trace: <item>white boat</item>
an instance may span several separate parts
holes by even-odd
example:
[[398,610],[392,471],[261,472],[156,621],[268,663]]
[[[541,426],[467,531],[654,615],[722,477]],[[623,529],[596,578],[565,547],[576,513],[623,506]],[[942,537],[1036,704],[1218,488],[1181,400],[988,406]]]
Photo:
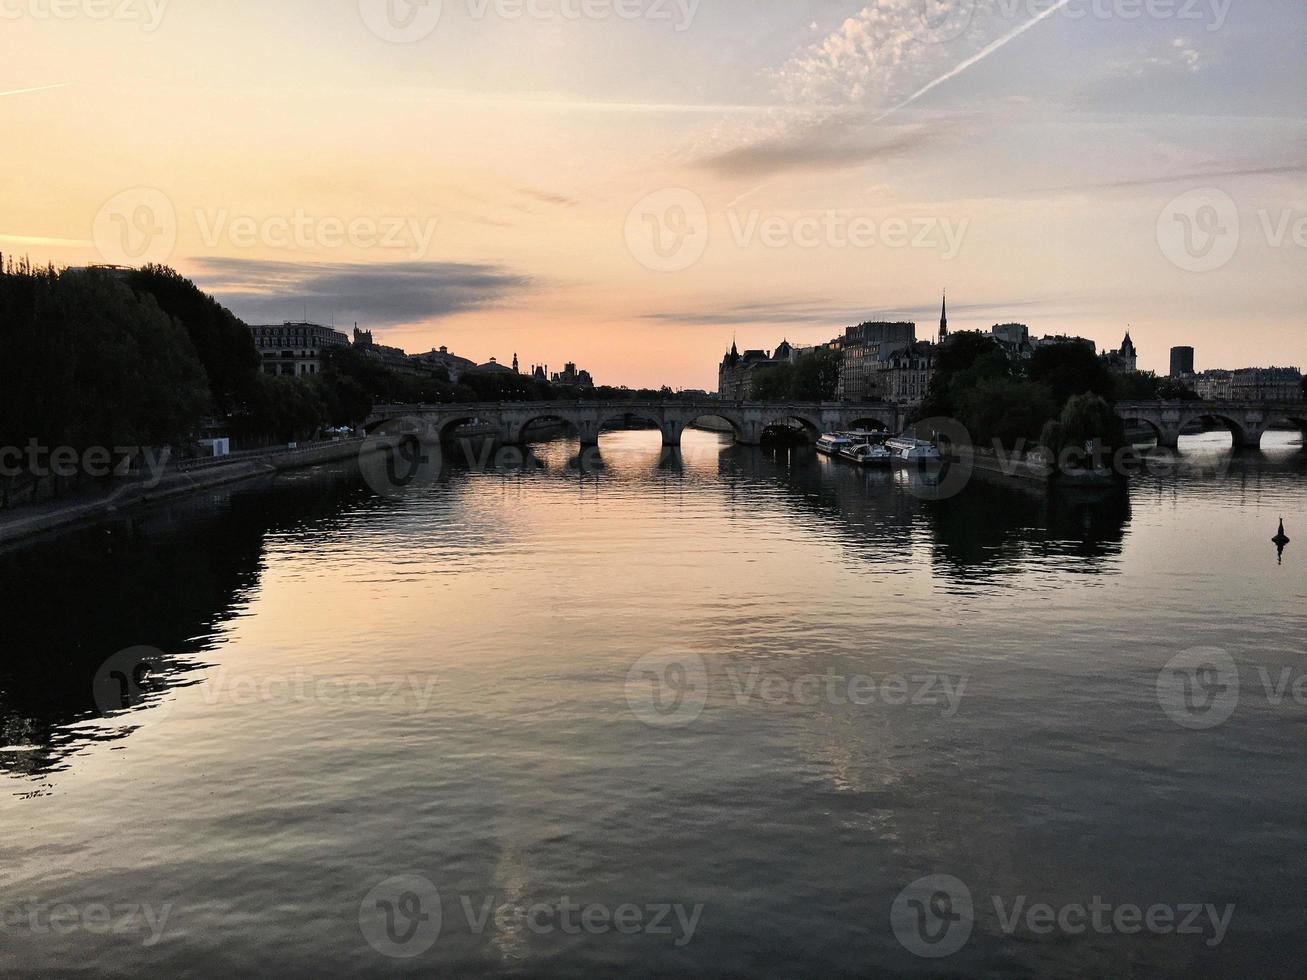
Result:
[[816,442],[816,448],[818,452],[828,456],[838,456],[842,450],[853,448],[864,443],[860,442],[857,437],[849,433],[833,433],[824,435]]
[[889,466],[893,460],[893,454],[886,446],[881,444],[868,443],[858,446],[844,449],[839,452],[842,457],[862,466]]
[[897,462],[911,463],[920,462],[940,462],[942,458],[939,448],[930,441],[917,439],[909,436],[900,436],[887,441],[886,445],[893,455],[893,460]]

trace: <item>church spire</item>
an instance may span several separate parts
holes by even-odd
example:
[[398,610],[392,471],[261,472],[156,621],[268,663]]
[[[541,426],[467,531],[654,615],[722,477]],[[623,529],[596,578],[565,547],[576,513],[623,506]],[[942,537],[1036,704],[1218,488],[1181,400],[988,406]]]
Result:
[[945,290],[943,302],[941,318],[939,339],[941,344],[947,340],[949,336],[948,318],[947,311],[947,293]]

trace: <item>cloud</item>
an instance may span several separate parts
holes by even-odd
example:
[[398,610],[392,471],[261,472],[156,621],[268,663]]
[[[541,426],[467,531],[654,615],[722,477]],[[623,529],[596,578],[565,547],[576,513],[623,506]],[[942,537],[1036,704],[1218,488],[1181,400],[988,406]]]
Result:
[[757,179],[788,171],[842,169],[871,163],[903,155],[927,145],[937,138],[939,132],[920,127],[888,137],[869,138],[858,135],[850,121],[842,119],[827,119],[777,138],[759,141],[701,159],[697,166],[727,177]]
[[[919,335],[925,336],[931,333],[939,315],[939,299],[933,299],[923,306],[909,306],[896,310],[859,308],[833,304],[807,303],[800,301],[752,302],[718,308],[687,311],[663,311],[644,314],[640,319],[681,326],[745,326],[763,324],[826,327],[832,337],[843,332],[845,326],[870,321],[912,319],[920,325]],[[1070,316],[1077,302],[1073,297],[1049,297],[1037,299],[1023,298],[997,302],[973,303],[959,302],[949,298],[950,316],[959,319],[989,320],[1006,323],[1033,310],[1048,315]]]
[[494,265],[447,262],[416,262],[375,265],[356,263],[314,264],[232,258],[207,258],[195,260],[200,270],[193,278],[248,323],[280,322],[304,317],[306,303],[310,318],[384,326],[424,322],[492,305],[531,286],[531,279]]
[[518,188],[519,193],[540,202],[559,206],[574,207],[580,203],[577,199],[559,194],[536,190],[529,188]]

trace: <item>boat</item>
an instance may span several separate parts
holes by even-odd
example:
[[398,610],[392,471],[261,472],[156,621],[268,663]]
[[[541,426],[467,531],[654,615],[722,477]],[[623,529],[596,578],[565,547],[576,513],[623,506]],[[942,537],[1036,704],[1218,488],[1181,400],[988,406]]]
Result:
[[838,455],[864,467],[883,466],[889,466],[892,462],[894,457],[892,452],[883,444],[868,443],[861,445],[842,449]]
[[908,436],[900,436],[887,441],[885,445],[891,452],[894,461],[903,463],[938,462],[943,459],[937,446],[932,442]]
[[852,433],[830,433],[822,436],[816,443],[816,450],[820,453],[831,457],[838,456],[843,450],[854,448],[865,443]]

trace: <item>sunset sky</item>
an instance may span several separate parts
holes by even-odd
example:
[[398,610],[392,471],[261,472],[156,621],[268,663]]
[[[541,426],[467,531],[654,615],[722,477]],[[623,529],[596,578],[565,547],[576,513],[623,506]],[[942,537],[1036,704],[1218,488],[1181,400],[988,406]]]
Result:
[[444,344],[465,357],[588,367],[600,383],[716,388],[716,365],[736,334],[742,348],[825,341],[858,320],[912,317],[931,335],[946,286],[955,330],[1020,320],[1038,334],[1072,332],[1115,347],[1130,324],[1145,368],[1165,373],[1172,344],[1193,344],[1199,368],[1307,363],[1304,270],[1307,266],[1307,5],[1298,0],[819,0],[446,0],[413,7],[395,0],[0,0],[1,251],[59,265],[163,260],[195,279],[250,323],[303,318],[373,328],[379,339],[416,352]]

